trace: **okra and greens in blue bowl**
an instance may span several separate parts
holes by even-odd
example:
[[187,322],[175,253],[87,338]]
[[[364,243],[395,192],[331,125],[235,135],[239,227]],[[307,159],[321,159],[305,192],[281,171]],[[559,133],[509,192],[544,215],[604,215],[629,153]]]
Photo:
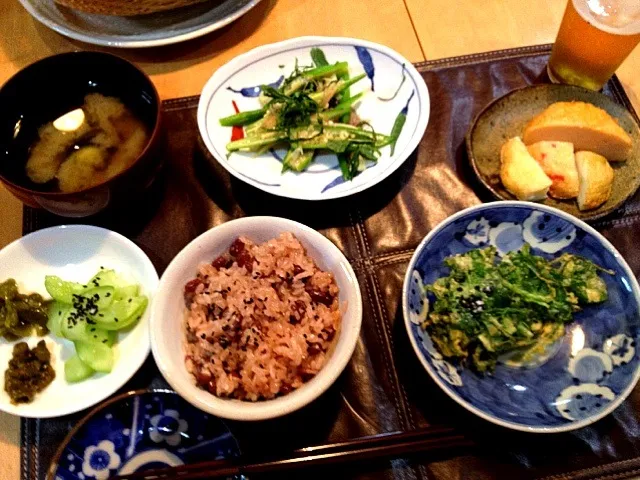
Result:
[[638,302],[639,290],[635,276],[615,248],[601,235],[585,223],[556,209],[526,202],[496,202],[469,208],[445,220],[426,237],[415,252],[406,275],[403,292],[405,323],[413,347],[424,368],[448,395],[467,409],[485,419],[508,428],[534,432],[560,432],[583,427],[603,417],[619,406],[636,384],[640,371],[637,344],[640,323]]

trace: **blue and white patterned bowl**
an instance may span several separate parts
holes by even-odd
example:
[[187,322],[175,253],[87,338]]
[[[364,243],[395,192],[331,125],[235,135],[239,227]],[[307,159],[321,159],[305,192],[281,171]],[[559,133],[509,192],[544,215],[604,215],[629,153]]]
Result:
[[[640,375],[640,361],[637,348],[640,331],[639,301],[640,291],[635,277],[623,258],[605,238],[585,223],[557,209],[527,202],[495,202],[468,208],[448,218],[429,233],[414,253],[405,277],[403,289],[403,313],[410,340],[420,361],[436,383],[453,399],[471,412],[498,425],[522,431],[546,433],[574,430],[590,424],[610,413],[629,395]],[[550,258],[566,253],[578,254],[605,268],[613,270],[615,275],[604,275],[609,294],[608,300],[603,304],[586,308],[575,315],[575,321],[567,326],[565,336],[532,365],[510,366],[500,361],[493,374],[478,375],[466,367],[444,360],[420,325],[427,315],[429,302],[423,287],[450,272],[442,261],[449,256],[492,245],[502,253],[518,249],[527,243],[531,246],[533,253]]]
[[152,390],[127,393],[111,399],[88,414],[69,434],[58,450],[48,472],[47,480],[106,480],[117,474],[127,474],[152,469],[238,456],[240,452],[235,439],[222,421],[195,408],[171,390]]

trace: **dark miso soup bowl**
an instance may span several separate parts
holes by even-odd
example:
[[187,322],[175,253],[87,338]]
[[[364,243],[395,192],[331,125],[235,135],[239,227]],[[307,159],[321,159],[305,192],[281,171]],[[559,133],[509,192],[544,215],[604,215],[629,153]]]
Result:
[[[115,203],[123,203],[148,187],[152,182],[160,168],[161,158],[159,150],[161,122],[161,112],[159,96],[152,82],[144,73],[131,63],[114,55],[96,52],[74,52],[52,56],[39,61],[21,70],[0,88],[0,179],[8,190],[26,205],[44,208],[55,214],[67,217],[83,217],[95,214]],[[98,93],[119,98],[146,126],[149,133],[149,139],[145,148],[133,164],[116,176],[99,185],[73,193],[62,193],[47,186],[36,184],[29,179],[25,169],[29,148],[37,139],[37,132],[39,127],[82,105],[88,93]]]

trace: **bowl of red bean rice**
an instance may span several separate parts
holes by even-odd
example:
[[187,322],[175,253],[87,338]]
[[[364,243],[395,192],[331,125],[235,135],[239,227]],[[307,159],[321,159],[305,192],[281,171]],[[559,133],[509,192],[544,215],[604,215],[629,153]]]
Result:
[[194,406],[219,417],[237,420],[262,420],[278,417],[299,409],[316,399],[334,383],[349,362],[358,340],[362,317],[362,300],[356,275],[342,252],[322,234],[300,223],[277,217],[247,217],[230,221],[206,231],[186,246],[174,259],[163,274],[151,308],[151,342],[153,355],[161,372],[171,387]]

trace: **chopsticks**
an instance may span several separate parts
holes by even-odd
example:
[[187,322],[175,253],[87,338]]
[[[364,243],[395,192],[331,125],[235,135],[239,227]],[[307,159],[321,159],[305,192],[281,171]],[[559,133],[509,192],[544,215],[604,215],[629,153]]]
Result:
[[232,459],[218,460],[149,471],[114,477],[111,480],[166,480],[175,479],[186,480],[218,478],[239,475],[251,475],[336,464],[342,464],[374,459],[393,458],[419,452],[432,452],[472,446],[474,443],[447,427],[430,427],[430,428],[405,432],[395,432],[360,438],[340,443],[307,447],[284,455],[285,456],[252,459],[241,457]]

